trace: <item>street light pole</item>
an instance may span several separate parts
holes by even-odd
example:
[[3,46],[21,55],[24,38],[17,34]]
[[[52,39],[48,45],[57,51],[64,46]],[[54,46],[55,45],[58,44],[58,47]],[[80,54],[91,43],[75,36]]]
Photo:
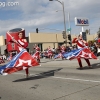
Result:
[[[69,27],[69,31],[70,37],[71,35],[71,31],[70,20],[70,13],[68,11],[68,21]],[[71,47],[72,45],[72,37],[71,36],[70,44]]]
[[[71,28],[70,23],[70,13],[68,11],[68,20],[69,30]],[[69,31],[69,35],[71,32],[72,31]]]
[[[63,11],[64,23],[65,35],[66,33],[66,24],[65,13],[64,6],[64,2],[62,0]],[[65,39],[66,43],[66,47],[67,45],[67,34]]]
[[[66,25],[65,14],[64,6],[64,2],[62,2],[63,10],[64,22],[65,34],[66,32]],[[66,38],[66,43],[67,41],[67,36]]]
[[[66,22],[65,15],[64,2],[62,0],[62,2],[58,0],[48,0],[51,1],[57,1],[61,4],[63,8],[63,13],[64,21],[64,25],[65,35],[66,33]],[[65,42],[66,40],[66,46],[67,44],[67,37],[66,35]]]

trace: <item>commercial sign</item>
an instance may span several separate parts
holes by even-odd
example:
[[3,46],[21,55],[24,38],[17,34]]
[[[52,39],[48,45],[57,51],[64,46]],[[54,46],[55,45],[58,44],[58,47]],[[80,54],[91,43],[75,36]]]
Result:
[[67,30],[67,31],[71,31],[71,28],[70,28],[68,29]]
[[75,17],[75,25],[78,26],[89,26],[89,22],[87,18],[83,18]]

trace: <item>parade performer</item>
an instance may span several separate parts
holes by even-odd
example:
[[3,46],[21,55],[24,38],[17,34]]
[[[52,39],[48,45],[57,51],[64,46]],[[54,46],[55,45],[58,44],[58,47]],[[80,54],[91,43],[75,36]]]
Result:
[[64,58],[63,54],[66,52],[66,49],[64,45],[61,46],[60,54],[61,52],[62,61]]
[[50,46],[47,48],[48,58],[51,59],[52,59],[53,55],[53,52]]
[[97,56],[100,56],[100,34],[98,34],[98,38],[95,45],[96,45],[97,49]]
[[35,50],[35,52],[32,57],[38,61],[40,64],[40,49],[36,43],[33,49]]
[[65,57],[70,60],[77,58],[80,68],[81,70],[83,68],[81,60],[81,58],[84,58],[87,63],[90,69],[91,67],[91,65],[89,59],[97,59],[97,57],[92,53],[94,52],[90,52],[92,51],[88,48],[88,45],[86,41],[82,39],[82,35],[81,34],[77,37],[79,38],[74,38],[72,42],[72,43],[76,43],[77,44],[77,48],[79,49],[73,50],[71,52],[64,54],[64,58]]
[[[77,45],[77,47],[78,49],[83,48],[89,45],[87,43],[85,40],[83,40],[81,33],[78,37],[78,39],[76,38],[73,39],[72,43],[76,43]],[[82,65],[81,58],[79,57],[77,58],[80,68],[84,67]],[[90,68],[91,66],[89,59],[84,58],[87,63]]]
[[[28,44],[27,40],[23,38],[23,33],[20,33],[18,34],[19,38],[17,41],[12,37],[12,40],[9,41],[12,41],[17,42],[18,48],[18,52],[20,52],[20,48],[22,48],[26,49],[28,45]],[[29,68],[25,69],[26,73],[26,78],[30,77],[29,76],[29,69],[27,69]]]
[[6,64],[1,66],[0,69],[0,74],[3,75],[7,75],[18,71],[25,70],[26,70],[26,77],[27,79],[29,75],[28,68],[33,67],[39,65],[39,63],[27,52],[26,48],[28,45],[27,41],[25,41],[27,40],[23,38],[22,33],[19,33],[18,37],[19,35],[19,39],[17,40],[13,39],[15,38],[13,37],[8,33],[7,33],[10,37],[11,38],[9,42],[12,41],[14,42],[18,45],[18,49],[19,53],[15,55],[17,56],[14,56],[14,57],[11,61]]
[[64,45],[61,46],[57,46],[59,47],[57,48],[59,52],[57,55],[56,54],[54,58],[56,59],[57,58],[62,58],[63,61],[64,57],[63,55],[66,51],[66,49]]

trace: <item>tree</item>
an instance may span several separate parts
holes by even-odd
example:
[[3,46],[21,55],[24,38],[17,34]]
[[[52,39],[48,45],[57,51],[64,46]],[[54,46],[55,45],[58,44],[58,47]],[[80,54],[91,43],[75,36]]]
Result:
[[90,36],[90,29],[86,29],[85,31],[87,35],[88,33]]
[[87,28],[85,32],[86,32],[87,35],[89,32],[89,30]]

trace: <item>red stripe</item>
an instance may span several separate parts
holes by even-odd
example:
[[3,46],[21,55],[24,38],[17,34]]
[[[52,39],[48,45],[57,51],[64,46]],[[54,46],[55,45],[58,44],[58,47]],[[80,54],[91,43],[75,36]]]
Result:
[[84,46],[77,41],[77,45],[83,48]]

